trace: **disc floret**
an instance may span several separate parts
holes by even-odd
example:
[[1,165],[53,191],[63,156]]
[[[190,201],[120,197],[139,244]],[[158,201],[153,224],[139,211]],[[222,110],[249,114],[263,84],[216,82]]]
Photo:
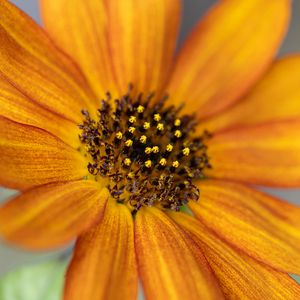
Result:
[[203,171],[210,166],[206,152],[207,148],[203,142],[210,136],[205,132],[200,136],[195,136],[195,128],[196,122],[193,116],[186,115],[180,116],[180,110],[172,106],[165,106],[166,97],[156,103],[151,102],[152,94],[144,98],[141,93],[135,100],[130,92],[119,99],[112,100],[109,92],[106,99],[102,100],[97,119],[93,119],[87,110],[82,111],[84,121],[78,126],[81,130],[80,141],[84,145],[90,161],[87,167],[89,172],[97,180],[101,177],[107,179],[107,187],[112,197],[121,203],[127,204],[135,212],[143,206],[156,206],[166,209],[178,210],[190,200],[199,200],[199,190],[193,183],[194,179],[204,177]]

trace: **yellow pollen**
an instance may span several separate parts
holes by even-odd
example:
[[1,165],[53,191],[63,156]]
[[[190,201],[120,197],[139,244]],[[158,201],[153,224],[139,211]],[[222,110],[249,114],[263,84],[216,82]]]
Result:
[[133,177],[134,179],[134,173],[133,172],[129,172],[127,175],[128,177],[132,179]]
[[168,152],[172,152],[173,148],[173,145],[169,144],[166,146],[166,149]]
[[133,143],[134,142],[130,139],[126,141],[125,144],[127,147],[133,146],[132,145]]
[[150,123],[148,122],[144,122],[143,127],[146,131],[148,129],[150,128]]
[[144,144],[145,142],[146,144],[147,139],[148,138],[144,135],[143,134],[140,138],[140,142]]
[[158,123],[157,125],[157,129],[160,131],[164,130],[164,124],[162,123]]
[[180,138],[182,136],[182,132],[180,130],[176,130],[174,134],[176,136],[174,137]]
[[159,151],[159,147],[158,146],[154,146],[152,149],[153,153],[158,153]]
[[130,133],[134,133],[134,132],[136,128],[134,127],[129,127],[129,131]]
[[141,105],[140,104],[137,108],[137,112],[139,113],[143,113],[145,108]]
[[125,158],[124,163],[126,166],[130,166],[131,164],[131,160],[129,158]]
[[152,148],[148,147],[145,148],[145,153],[148,154],[150,154],[152,152]]
[[182,152],[185,156],[188,156],[190,153],[190,149],[187,147],[183,149]]
[[179,162],[178,161],[174,161],[172,164],[172,165],[174,168],[178,168],[179,166]]
[[122,131],[121,133],[120,131],[116,133],[116,138],[118,139],[122,139],[123,136]]
[[165,166],[167,164],[167,160],[164,158],[162,158],[159,162],[160,165]]
[[181,125],[181,120],[180,119],[176,119],[174,122],[174,125],[177,127]]
[[158,122],[162,119],[161,118],[160,114],[156,113],[158,114],[154,114],[154,120]]
[[151,160],[147,160],[145,163],[145,165],[148,169],[149,168],[152,166],[152,161]]
[[130,116],[129,121],[131,123],[135,123],[136,121],[136,117],[134,116]]

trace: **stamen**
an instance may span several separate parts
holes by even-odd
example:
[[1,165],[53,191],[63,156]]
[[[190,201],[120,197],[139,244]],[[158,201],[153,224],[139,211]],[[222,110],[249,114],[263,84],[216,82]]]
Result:
[[101,106],[98,112],[98,119],[92,119],[88,111],[82,111],[84,121],[79,126],[81,131],[80,140],[90,161],[87,166],[88,172],[98,180],[106,180],[108,189],[112,197],[131,208],[133,213],[138,211],[142,206],[155,206],[164,209],[171,209],[177,211],[190,200],[197,200],[199,196],[199,190],[193,183],[194,178],[203,179],[205,169],[210,168],[209,160],[206,153],[207,148],[204,143],[210,136],[206,131],[200,136],[195,135],[195,119],[191,116],[179,114],[180,109],[165,105],[166,97],[156,103],[151,103],[152,93],[144,97],[140,93],[137,99],[133,99],[130,91],[112,104],[112,98],[108,92],[106,99],[101,101]]

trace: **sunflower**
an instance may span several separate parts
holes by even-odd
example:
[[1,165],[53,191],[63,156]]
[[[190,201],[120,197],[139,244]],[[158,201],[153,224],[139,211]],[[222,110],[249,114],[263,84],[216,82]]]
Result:
[[219,1],[196,26],[177,55],[175,51],[182,5],[179,0],[84,0],[41,0],[41,9],[46,31],[8,1],[0,0],[0,107],[0,182],[3,186],[20,190],[21,194],[0,207],[0,232],[5,239],[24,248],[38,250],[59,247],[76,239],[73,257],[66,273],[64,300],[135,299],[140,279],[146,299],[300,299],[300,287],[287,273],[300,274],[300,209],[254,189],[255,185],[292,188],[300,186],[300,56],[296,54],[274,60],[288,25],[291,3],[287,0],[265,1],[257,0],[233,0]]

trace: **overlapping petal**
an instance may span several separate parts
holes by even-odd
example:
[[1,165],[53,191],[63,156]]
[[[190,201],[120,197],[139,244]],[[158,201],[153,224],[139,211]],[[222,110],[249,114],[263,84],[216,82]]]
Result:
[[6,240],[23,247],[31,249],[47,249],[64,245],[74,239],[81,233],[92,225],[99,221],[102,216],[108,195],[106,189],[101,189],[98,183],[91,181],[72,181],[74,182],[58,183],[44,185],[27,191],[8,202],[0,208],[0,235],[4,236]]
[[236,101],[258,80],[268,67],[274,57],[286,31],[290,12],[290,0],[265,1],[263,9],[261,0],[232,0],[228,1],[219,1],[193,31],[180,53],[170,85],[168,89],[175,103],[185,102],[186,110],[190,112],[196,112],[199,117],[207,117],[227,107]]
[[42,29],[30,18],[12,4],[5,0],[1,0],[0,3],[1,16],[0,21],[0,41],[1,45],[0,58],[0,74],[13,84],[17,89],[36,103],[71,120],[78,122],[81,120],[80,110],[83,108],[93,108],[96,99],[89,90],[85,81],[80,72],[71,60],[57,49]]
[[212,233],[193,217],[179,213],[170,213],[173,219],[192,235],[196,243],[200,247],[208,261],[220,283],[226,299],[257,300],[263,299],[278,300],[294,300],[300,298],[300,286],[288,275],[275,270],[265,265],[261,264],[242,253],[236,251],[220,240],[216,235]]
[[272,121],[278,121],[296,118],[300,119],[300,91],[299,87],[300,83],[300,55],[291,55],[278,60],[275,62],[267,73],[243,100],[239,102],[231,108],[212,118],[200,123],[201,127],[213,132],[240,126],[250,126]]
[[208,177],[223,179],[227,179],[261,185],[272,186],[295,187],[300,186],[300,141],[299,137],[300,127],[300,120],[285,121],[270,123],[244,128],[243,127],[230,130],[214,135],[211,139],[207,141],[208,149],[208,153],[213,169],[205,171]]
[[137,295],[137,273],[135,257],[133,230],[133,221],[129,210],[123,205],[119,205],[113,200],[109,200],[102,221],[94,228],[80,236],[76,244],[74,255],[66,276],[65,300],[102,299],[136,299]]
[[217,181],[206,181],[198,185],[201,191],[201,199],[198,203],[190,202],[190,207],[198,219],[228,242],[249,255],[275,268],[288,273],[300,274],[300,208],[274,198],[239,184],[221,182]]
[[154,208],[143,208],[138,213],[136,217],[135,228],[136,236],[135,236],[138,264],[145,295],[147,299],[223,299],[216,281],[200,250],[194,245],[193,241],[184,234],[179,227],[174,224],[161,210]]
[[0,115],[1,115],[13,121],[28,125],[32,125],[46,130],[62,139],[62,140],[75,147],[78,147],[79,141],[77,132],[78,128],[75,123],[71,122],[48,110],[36,104],[29,98],[20,92],[3,78],[0,78],[0,102],[1,110]]
[[43,0],[42,5],[42,10],[46,27],[51,35],[64,50],[74,57],[79,63],[97,94],[101,96],[108,90],[115,92],[117,84],[122,93],[127,91],[129,83],[133,83],[136,91],[141,92],[146,92],[159,89],[165,81],[170,69],[175,47],[180,18],[180,0],[149,0],[141,1],[137,0],[107,1],[103,0],[99,1]]
[[63,181],[80,179],[87,174],[87,163],[85,159],[80,153],[69,146],[53,135],[43,130],[32,126],[20,124],[4,118],[0,116],[0,151],[1,155],[0,166],[0,184],[10,188],[21,189],[25,189],[34,186],[57,181]]

